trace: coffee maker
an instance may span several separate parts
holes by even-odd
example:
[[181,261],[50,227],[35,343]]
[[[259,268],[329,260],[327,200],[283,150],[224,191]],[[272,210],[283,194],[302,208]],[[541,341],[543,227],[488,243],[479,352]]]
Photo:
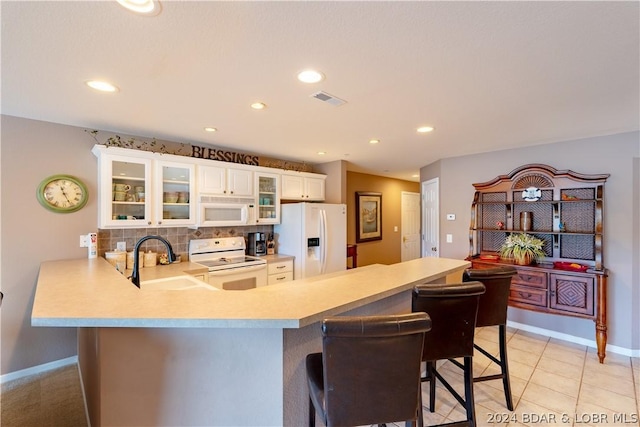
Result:
[[262,256],[267,254],[267,242],[266,233],[257,232],[248,233],[247,254],[253,256]]

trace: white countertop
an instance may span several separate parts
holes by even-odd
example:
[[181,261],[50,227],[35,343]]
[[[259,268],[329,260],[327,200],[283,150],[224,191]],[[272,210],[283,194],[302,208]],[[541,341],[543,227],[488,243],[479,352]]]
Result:
[[[102,258],[50,261],[41,263],[32,313],[32,326],[77,327],[145,327],[266,328],[299,328],[321,320],[328,316],[341,313],[410,289],[416,284],[435,280],[470,266],[468,261],[440,258],[423,258],[391,265],[372,265],[316,277],[282,283],[245,291],[213,291],[205,289],[141,291]],[[146,280],[188,274],[204,273],[207,269],[195,263],[183,263],[141,269],[141,279]]]

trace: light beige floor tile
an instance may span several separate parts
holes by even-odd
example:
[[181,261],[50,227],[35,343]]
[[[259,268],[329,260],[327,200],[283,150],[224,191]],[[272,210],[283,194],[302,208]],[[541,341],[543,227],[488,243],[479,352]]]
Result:
[[540,369],[536,369],[531,377],[530,382],[541,386],[549,388],[566,395],[578,398],[580,387],[580,379],[573,379],[565,377],[561,377],[552,373],[547,372]]
[[568,342],[554,338],[550,338],[546,348],[552,349],[556,348],[566,352],[571,352],[577,354],[584,354],[588,348],[584,345],[575,343]]
[[[518,378],[527,381],[529,380],[535,368],[534,366],[521,363],[508,357],[509,368],[510,376]],[[495,369],[495,373],[499,373],[499,369],[494,365],[486,370],[489,371],[489,369]]]
[[551,359],[559,361],[570,364],[582,366],[584,365],[586,356],[586,348],[581,351],[577,351],[571,348],[564,348],[559,345],[555,344],[555,345],[548,344],[543,353],[542,357],[546,359]]
[[579,379],[582,377],[583,363],[575,363],[565,362],[547,357],[544,353],[537,367],[537,369],[543,370],[549,373],[572,379]]
[[522,401],[530,402],[557,413],[570,412],[576,407],[577,399],[576,397],[569,396],[547,387],[541,386],[537,384],[530,382],[527,386],[523,394],[519,404],[519,407]]
[[507,352],[509,362],[517,362],[531,366],[535,367],[538,363],[540,359],[542,352],[538,353],[531,352],[526,350],[522,350],[517,348],[513,348],[508,346]]
[[579,402],[577,406],[575,414],[576,426],[581,427],[596,427],[600,426],[613,427],[627,426],[625,427],[639,427],[638,412],[617,412],[597,405],[592,403],[585,403]]
[[555,411],[529,401],[521,400],[517,407],[512,414],[511,421],[508,426],[523,425],[537,427],[545,426],[546,427],[570,427],[572,424],[572,417],[563,411]]
[[498,344],[499,340],[498,335],[499,328],[496,326],[477,328],[475,332],[475,339],[479,339],[497,344]]
[[596,405],[607,409],[611,411],[622,413],[632,413],[638,411],[636,399],[632,396],[627,396],[603,389],[598,386],[583,383],[581,387],[580,394],[578,399],[579,403],[590,404]]
[[[582,380],[583,384],[588,384],[629,397],[634,397],[635,389],[632,374],[633,376],[632,369],[628,368],[627,367],[628,377],[616,376],[609,373],[610,369],[603,368],[597,369],[590,369],[586,368]],[[617,368],[616,371],[620,371]]]
[[[514,405],[515,405],[522,395],[526,386],[528,382],[512,375],[510,377],[510,381],[512,393],[512,398]],[[498,390],[502,393],[504,392],[502,378],[497,380],[493,380],[482,382],[476,384],[484,384]]]
[[508,349],[514,348],[539,355],[543,352],[546,347],[548,341],[548,337],[543,337],[539,335],[527,332],[521,331],[516,332],[508,342]]

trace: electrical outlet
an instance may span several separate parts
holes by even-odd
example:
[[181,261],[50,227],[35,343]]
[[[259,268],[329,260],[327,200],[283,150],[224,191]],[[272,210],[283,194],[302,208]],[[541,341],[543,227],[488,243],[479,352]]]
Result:
[[446,218],[447,220],[451,221],[455,220],[456,217],[455,214],[450,214],[452,213],[448,214],[447,213]]
[[87,247],[89,246],[88,235],[80,235],[79,242],[79,246],[82,247]]
[[119,251],[126,251],[126,242],[117,242],[116,246],[116,250]]

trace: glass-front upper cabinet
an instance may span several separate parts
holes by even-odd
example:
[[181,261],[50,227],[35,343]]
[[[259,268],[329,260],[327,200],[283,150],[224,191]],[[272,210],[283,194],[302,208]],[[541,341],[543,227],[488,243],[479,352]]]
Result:
[[280,175],[258,172],[255,175],[256,179],[257,195],[257,203],[258,208],[257,221],[260,224],[280,224]]
[[101,180],[103,187],[101,196],[103,203],[100,209],[101,218],[100,222],[102,226],[146,226],[151,220],[151,208],[146,197],[146,191],[150,184],[151,166],[151,161],[146,159],[124,158],[117,156],[110,156],[103,159],[103,173],[107,173],[108,179]]
[[156,193],[156,218],[157,225],[194,225],[196,221],[195,198],[194,188],[195,176],[195,165],[176,163],[158,161],[156,164],[156,181],[158,189]]
[[98,158],[99,181],[98,196],[99,228],[125,228],[134,227],[138,228],[172,226],[190,226],[196,224],[195,193],[195,165],[178,161],[164,161],[159,154],[119,148],[96,145],[92,151]]

